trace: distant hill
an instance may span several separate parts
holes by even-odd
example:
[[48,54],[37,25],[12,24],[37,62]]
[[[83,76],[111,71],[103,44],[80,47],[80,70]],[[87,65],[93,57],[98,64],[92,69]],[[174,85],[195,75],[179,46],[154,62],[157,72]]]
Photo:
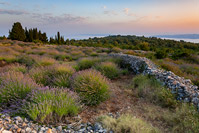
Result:
[[158,35],[154,37],[165,38],[172,38],[185,39],[199,39],[199,34],[178,34],[174,35]]

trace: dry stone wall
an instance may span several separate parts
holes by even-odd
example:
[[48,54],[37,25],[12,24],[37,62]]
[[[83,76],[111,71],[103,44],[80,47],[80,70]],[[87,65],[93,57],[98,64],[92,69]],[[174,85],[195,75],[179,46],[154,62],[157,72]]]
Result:
[[187,102],[191,102],[194,103],[199,109],[199,91],[197,86],[193,85],[193,84],[190,79],[186,79],[182,77],[180,77],[176,75],[172,72],[170,71],[166,71],[157,67],[152,61],[144,57],[140,57],[131,55],[121,54],[110,54],[110,56],[123,59],[122,60],[122,64],[127,65],[131,69],[137,74],[148,74],[153,76],[158,80],[162,82],[167,88],[171,90],[172,93],[177,95],[177,99],[181,101]]

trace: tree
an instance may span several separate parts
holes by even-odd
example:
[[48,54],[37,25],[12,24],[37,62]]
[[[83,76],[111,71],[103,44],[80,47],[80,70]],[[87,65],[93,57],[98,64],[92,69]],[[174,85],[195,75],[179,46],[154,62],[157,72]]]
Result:
[[42,35],[42,40],[41,41],[46,43],[47,41],[48,43],[48,39],[46,34],[45,31]]
[[20,22],[17,22],[13,24],[12,29],[9,33],[9,38],[13,40],[25,41],[26,37],[25,32]]
[[64,36],[61,36],[60,42],[62,43],[60,44],[64,44],[65,43],[64,38]]
[[29,32],[25,26],[25,34],[26,38],[25,41],[28,42],[29,40]]
[[28,41],[31,42],[33,41],[33,30],[31,29],[29,29],[29,36]]
[[50,44],[54,44],[56,40],[54,39],[52,38],[54,37],[50,37]]
[[39,40],[39,35],[37,31],[37,28],[33,28],[33,40]]
[[60,32],[57,32],[57,43],[60,44],[61,44]]

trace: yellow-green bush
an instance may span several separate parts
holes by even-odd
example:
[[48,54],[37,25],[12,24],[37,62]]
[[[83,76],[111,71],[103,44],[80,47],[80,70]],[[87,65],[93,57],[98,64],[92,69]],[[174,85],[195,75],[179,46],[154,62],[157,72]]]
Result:
[[109,96],[109,83],[107,79],[99,72],[95,70],[90,69],[88,70],[81,71],[73,75],[72,80],[71,78],[72,82],[71,85],[74,91],[76,91],[79,95],[83,103],[87,104],[88,105],[96,105],[106,100]]
[[109,116],[102,116],[97,120],[102,123],[104,127],[108,128],[108,129],[113,131],[117,133],[158,133],[160,132],[159,129],[154,127],[141,119],[137,118],[134,116],[127,114],[125,114],[116,119]]

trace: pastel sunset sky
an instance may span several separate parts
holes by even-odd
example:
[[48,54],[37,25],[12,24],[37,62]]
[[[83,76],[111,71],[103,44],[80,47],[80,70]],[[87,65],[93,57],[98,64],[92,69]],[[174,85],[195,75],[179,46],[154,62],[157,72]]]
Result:
[[8,35],[8,30],[11,29],[13,23],[18,21],[22,23],[23,27],[33,28],[36,27],[46,32],[48,36],[54,36],[58,30],[62,35],[67,36],[71,35],[88,34],[124,34],[147,35],[172,34],[193,33],[199,33],[199,0],[0,0],[0,35]]

